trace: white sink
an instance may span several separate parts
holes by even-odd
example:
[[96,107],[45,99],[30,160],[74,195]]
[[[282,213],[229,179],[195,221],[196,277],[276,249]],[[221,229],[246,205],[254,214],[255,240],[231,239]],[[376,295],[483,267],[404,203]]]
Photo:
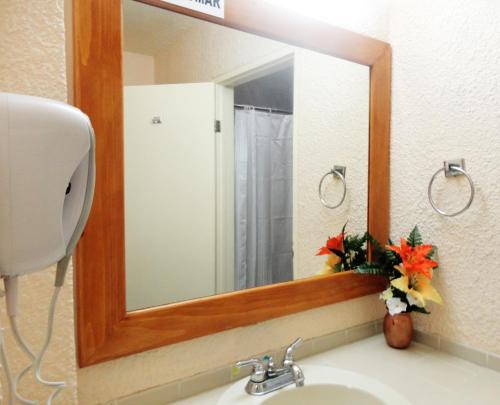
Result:
[[354,372],[323,366],[304,366],[305,387],[296,388],[293,384],[285,388],[259,397],[250,395],[245,392],[246,378],[239,381],[226,390],[217,403],[217,405],[301,405],[305,404],[310,405],[394,405],[411,405],[409,401],[394,390],[376,380]]
[[328,403],[331,404],[345,404],[368,405],[384,405],[384,402],[373,395],[365,391],[341,385],[325,384],[314,384],[312,385],[303,387],[300,389],[283,391],[263,401],[261,405],[281,405],[298,404],[319,405]]

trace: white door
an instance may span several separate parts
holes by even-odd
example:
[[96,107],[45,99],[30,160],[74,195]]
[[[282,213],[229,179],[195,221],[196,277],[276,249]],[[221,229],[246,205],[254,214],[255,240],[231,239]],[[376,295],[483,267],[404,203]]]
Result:
[[127,86],[124,93],[125,152],[125,231],[127,302],[127,309],[132,310],[212,295],[216,292],[215,251],[216,215],[215,203],[216,199],[216,145],[214,125],[215,117],[215,87],[213,83]]

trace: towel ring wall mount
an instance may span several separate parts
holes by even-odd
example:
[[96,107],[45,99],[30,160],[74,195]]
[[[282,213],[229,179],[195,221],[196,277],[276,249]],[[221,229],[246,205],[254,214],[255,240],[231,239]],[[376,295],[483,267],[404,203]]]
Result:
[[[465,159],[456,159],[454,160],[444,161],[444,167],[438,170],[432,177],[429,183],[428,188],[428,195],[429,201],[433,209],[438,213],[443,216],[449,217],[453,217],[459,215],[467,210],[471,205],[474,199],[475,193],[475,187],[472,179],[469,174],[465,170]],[[469,199],[467,203],[463,208],[458,211],[451,213],[445,211],[439,208],[435,202],[432,197],[432,187],[434,182],[437,177],[441,172],[444,172],[446,178],[453,177],[465,176],[469,183],[470,189],[470,195]]]
[[[319,198],[322,204],[327,208],[331,209],[335,209],[341,206],[345,200],[347,189],[346,178],[345,180],[346,172],[346,166],[339,166],[335,165],[334,167],[321,178],[318,189]],[[343,187],[343,191],[342,196],[340,202],[334,205],[326,201],[323,194],[323,184],[326,178],[331,175],[335,178],[337,177],[342,181]]]

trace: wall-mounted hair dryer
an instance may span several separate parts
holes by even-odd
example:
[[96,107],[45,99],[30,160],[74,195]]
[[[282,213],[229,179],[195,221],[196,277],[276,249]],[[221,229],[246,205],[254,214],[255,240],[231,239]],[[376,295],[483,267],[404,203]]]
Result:
[[[14,379],[10,375],[2,344],[3,340],[0,335],[0,356],[9,381],[11,404],[14,397],[26,404],[36,403],[20,397],[16,389],[18,380],[31,369],[35,369],[36,378],[44,384],[60,389],[64,383],[44,381],[39,375],[40,362],[50,340],[55,302],[64,278],[71,255],[81,235],[89,214],[93,197],[95,174],[94,147],[94,134],[89,118],[79,110],[64,103],[41,98],[0,92],[0,277],[4,280],[8,314],[14,335],[19,345],[33,362]],[[19,276],[42,270],[57,262],[55,290],[49,313],[49,330],[44,347],[39,355],[35,356],[18,333],[16,321],[17,305],[17,281]],[[58,389],[48,402],[58,393]]]

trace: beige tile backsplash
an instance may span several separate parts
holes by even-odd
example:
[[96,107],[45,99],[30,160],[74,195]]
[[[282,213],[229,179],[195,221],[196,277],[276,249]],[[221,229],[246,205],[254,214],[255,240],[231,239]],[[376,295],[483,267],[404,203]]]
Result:
[[[223,367],[205,372],[159,387],[141,392],[116,400],[116,405],[138,405],[142,404],[155,405],[163,405],[169,402],[192,396],[211,389],[248,376],[250,369],[244,369],[234,372],[233,363]],[[374,321],[316,338],[312,338],[307,340],[297,349],[295,358],[299,360],[303,358],[329,350],[339,346],[372,336],[378,332],[380,321]],[[279,349],[262,353],[256,357],[261,357],[266,354],[272,355],[275,361],[281,361],[286,346]]]
[[[233,363],[219,368],[198,374],[181,380],[112,401],[111,405],[138,405],[142,404],[155,405],[163,405],[170,402],[190,397],[237,380],[248,377],[250,369],[245,369],[234,371]],[[296,351],[296,359],[298,360],[333,349],[340,346],[358,341],[380,333],[382,329],[382,319],[357,326],[322,336],[306,340]],[[500,372],[500,356],[483,352],[469,347],[450,342],[437,335],[431,335],[415,330],[414,340],[418,342],[465,360]],[[261,357],[267,354],[272,355],[275,360],[280,361],[286,347],[263,353],[253,357]]]

